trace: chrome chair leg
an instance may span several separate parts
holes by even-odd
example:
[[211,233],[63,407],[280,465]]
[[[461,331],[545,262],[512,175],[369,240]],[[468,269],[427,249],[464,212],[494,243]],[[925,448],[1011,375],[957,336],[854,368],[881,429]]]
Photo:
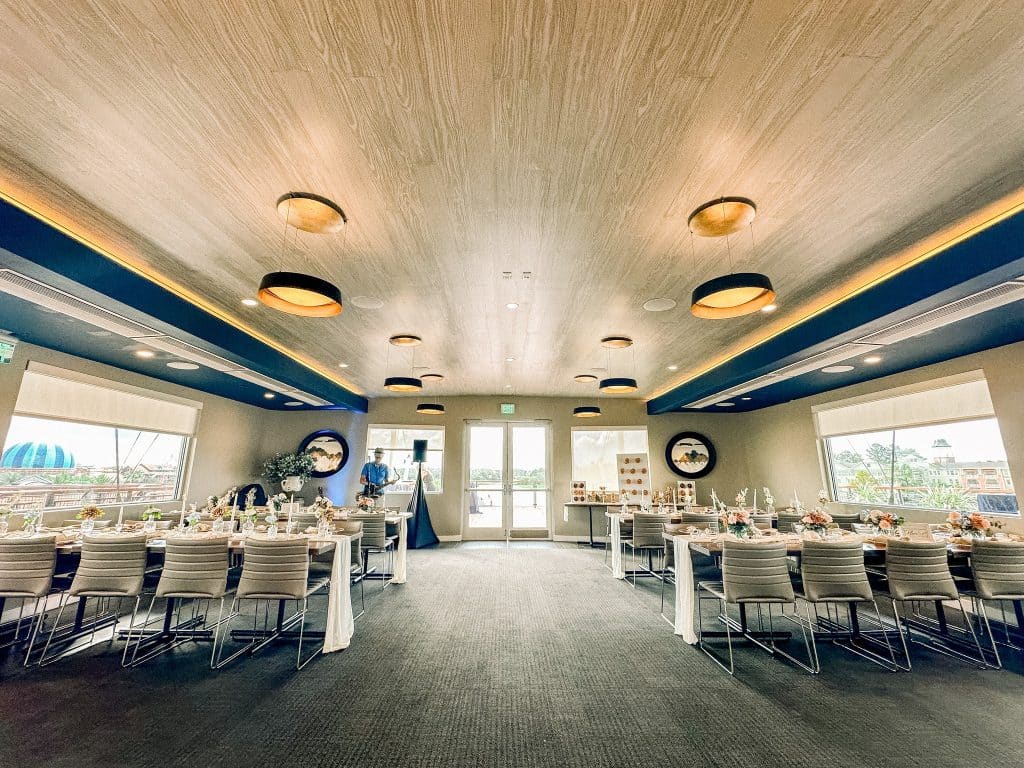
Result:
[[59,626],[62,615],[67,603],[67,593],[63,593],[61,598],[53,627],[42,650],[38,664],[40,667],[53,662],[55,658],[47,660],[46,656],[52,642],[54,636]]

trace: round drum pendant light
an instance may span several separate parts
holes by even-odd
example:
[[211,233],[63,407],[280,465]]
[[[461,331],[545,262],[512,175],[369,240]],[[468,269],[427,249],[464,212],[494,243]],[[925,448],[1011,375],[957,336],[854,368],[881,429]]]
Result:
[[596,381],[598,377],[592,374],[578,374],[573,377],[573,380],[578,383],[590,383]]
[[634,342],[631,338],[624,336],[609,336],[601,339],[602,346],[613,349],[622,349],[630,347]]
[[774,301],[776,293],[770,280],[766,275],[758,273],[732,273],[708,280],[697,287],[692,293],[691,310],[693,315],[700,318],[715,319],[733,318],[753,313]]
[[622,377],[605,378],[599,382],[599,387],[600,391],[608,394],[622,394],[634,392],[639,388],[636,380],[632,378]]
[[288,272],[273,272],[264,276],[260,283],[258,297],[261,302],[270,307],[290,314],[309,317],[327,317],[340,314],[343,310],[342,297],[339,289],[331,283],[316,277],[300,273]]
[[416,412],[420,414],[431,415],[441,415],[445,413],[445,408],[443,404],[423,403],[417,404]]
[[573,415],[578,418],[591,418],[600,416],[601,412],[600,408],[596,406],[579,406],[574,408]]
[[422,341],[421,337],[411,334],[397,334],[389,338],[389,343],[394,346],[405,347],[411,347],[420,345]]
[[348,221],[343,210],[334,202],[322,196],[306,192],[288,192],[277,199],[277,209],[279,214],[289,225],[307,232],[322,234],[339,232]]
[[385,379],[384,385],[387,390],[398,392],[407,392],[418,391],[422,389],[422,383],[419,378],[398,376],[390,376]]
[[735,233],[748,226],[756,217],[756,206],[753,201],[743,197],[722,197],[703,204],[693,211],[688,218],[689,229],[695,234],[704,237],[720,237]]

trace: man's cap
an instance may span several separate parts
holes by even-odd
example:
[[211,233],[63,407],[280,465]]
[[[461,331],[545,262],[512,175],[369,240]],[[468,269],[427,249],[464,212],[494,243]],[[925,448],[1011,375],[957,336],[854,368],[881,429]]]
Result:
[[373,450],[374,455],[384,455],[385,452],[383,448],[379,447],[378,447]]

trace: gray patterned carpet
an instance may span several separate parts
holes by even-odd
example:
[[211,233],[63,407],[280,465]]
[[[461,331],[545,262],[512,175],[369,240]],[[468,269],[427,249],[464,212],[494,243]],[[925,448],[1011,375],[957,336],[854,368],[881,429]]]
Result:
[[373,594],[349,651],[320,658],[297,674],[290,647],[272,650],[213,674],[205,666],[208,646],[187,646],[137,669],[123,672],[104,645],[43,669],[23,671],[10,658],[0,657],[0,765],[21,767],[156,766],[482,766],[611,766],[969,766],[1020,766],[1024,760],[1024,677],[1018,672],[985,672],[921,651],[912,674],[890,674],[843,652],[823,650],[824,673],[815,679],[756,651],[740,651],[736,678],[729,678],[698,651],[684,644],[658,615],[658,590],[652,582],[637,589],[612,579],[598,552],[564,545],[462,545],[410,554],[410,583]]

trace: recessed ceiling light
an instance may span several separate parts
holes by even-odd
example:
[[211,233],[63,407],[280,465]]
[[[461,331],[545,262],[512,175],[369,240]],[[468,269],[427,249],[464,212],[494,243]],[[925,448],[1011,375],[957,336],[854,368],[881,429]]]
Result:
[[341,368],[348,368],[350,364],[346,363],[340,363],[337,365]]
[[258,306],[259,301],[253,298],[243,298],[241,301],[242,304],[246,306],[253,307]]
[[743,401],[750,401],[752,398],[748,396],[747,396],[739,398]]
[[303,403],[299,401],[286,401],[283,405],[290,407],[298,407],[303,405]]
[[356,296],[351,299],[350,302],[353,306],[363,309],[374,310],[382,308],[384,306],[384,302],[379,298],[367,296]]
[[151,350],[145,349],[139,349],[134,352],[134,355],[139,358],[145,359],[149,359],[155,357],[155,353]]
[[167,363],[167,367],[179,370],[197,370],[200,366],[194,363],[183,361],[171,361]]
[[421,380],[426,381],[439,382],[444,380],[444,375],[437,373],[427,373],[420,376]]
[[761,308],[761,312],[765,313],[769,313],[773,312],[778,308],[776,303],[769,303],[762,307]]
[[644,310],[652,312],[660,312],[670,310],[676,307],[678,303],[674,300],[669,298],[656,298],[645,301],[642,306]]
[[597,380],[597,376],[590,374],[578,374],[573,377],[574,381],[581,383],[588,383],[593,382]]
[[623,336],[609,336],[601,339],[601,345],[608,348],[619,349],[626,348],[632,345],[633,341],[631,338]]
[[505,358],[505,362],[514,362],[516,358],[511,356]]
[[879,355],[872,355],[864,358],[863,361],[864,363],[872,365],[877,364],[881,362],[883,358]]
[[389,338],[389,341],[392,345],[402,347],[411,347],[420,345],[422,341],[421,337],[411,334],[397,334]]
[[715,404],[718,407],[733,407],[735,403],[731,402],[720,402]]
[[512,384],[505,384],[505,389],[510,389],[512,388]]
[[669,365],[668,367],[667,365],[667,370],[672,371],[677,371],[679,367],[678,365]]
[[854,370],[854,366],[850,365],[833,365],[821,369],[821,372],[832,374],[845,373]]
[[275,393],[269,392],[265,392],[263,396],[266,399],[272,399],[276,397]]
[[511,310],[515,310],[519,308],[519,304],[515,302],[508,302],[510,303],[506,303],[505,308]]
[[97,330],[95,331],[89,331],[88,334],[92,336],[99,337],[108,337],[113,335],[111,332],[103,330]]

